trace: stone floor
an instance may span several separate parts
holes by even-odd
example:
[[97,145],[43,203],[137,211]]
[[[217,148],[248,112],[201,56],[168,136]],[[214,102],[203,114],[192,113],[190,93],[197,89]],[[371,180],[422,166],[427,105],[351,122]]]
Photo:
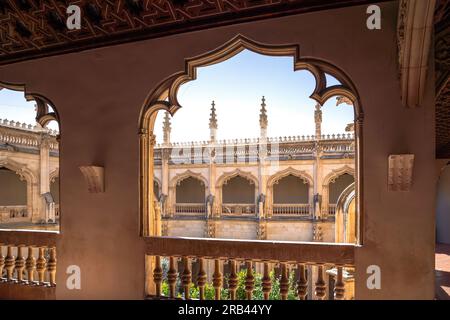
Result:
[[435,269],[436,285],[435,289],[436,293],[436,299],[441,300],[450,300],[450,244],[440,244],[436,244],[435,261]]

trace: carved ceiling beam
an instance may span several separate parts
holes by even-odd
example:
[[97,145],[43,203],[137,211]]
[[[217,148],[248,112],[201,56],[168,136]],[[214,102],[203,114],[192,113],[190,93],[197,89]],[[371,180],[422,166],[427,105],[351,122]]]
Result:
[[427,76],[428,59],[431,45],[431,38],[433,31],[433,23],[436,0],[401,0],[400,2],[397,31],[400,77],[402,102],[405,107],[417,107],[421,105]]

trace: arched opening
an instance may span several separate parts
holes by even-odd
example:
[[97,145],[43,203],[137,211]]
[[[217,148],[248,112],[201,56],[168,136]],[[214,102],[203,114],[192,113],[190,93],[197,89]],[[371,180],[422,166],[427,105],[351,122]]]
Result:
[[[151,224],[154,215],[153,200],[148,197],[151,186],[147,181],[152,178],[154,170],[158,170],[158,177],[171,176],[171,170],[178,171],[182,168],[199,172],[208,180],[208,187],[205,193],[208,216],[215,219],[228,216],[230,202],[245,201],[256,219],[271,219],[270,207],[276,200],[281,202],[302,201],[307,208],[307,219],[328,221],[326,211],[322,203],[322,180],[328,172],[335,170],[337,163],[356,171],[356,178],[361,174],[360,146],[362,114],[355,88],[345,73],[326,62],[315,59],[302,59],[298,54],[298,46],[267,46],[239,36],[213,52],[186,60],[186,70],[167,78],[149,96],[145,104],[141,121],[141,168],[145,174],[141,175],[141,206],[143,230],[143,235],[153,235],[155,229]],[[188,140],[173,143],[176,128],[182,128],[180,136],[184,138],[189,134],[200,132],[199,128],[205,124],[205,114],[195,112],[193,103],[189,106],[190,120],[181,125],[177,121],[185,111],[180,112],[180,93],[184,92],[184,85],[195,79],[208,67],[218,64],[229,67],[228,62],[240,54],[290,58],[294,64],[294,73],[303,74],[310,78],[309,85],[304,86],[309,92],[309,99],[315,100],[309,112],[311,116],[310,134],[270,137],[270,120],[279,122],[279,128],[300,128],[299,124],[285,125],[296,114],[288,111],[284,117],[271,117],[270,112],[281,110],[282,103],[275,103],[281,107],[268,109],[267,99],[263,96],[256,117],[258,126],[258,139],[244,137],[220,140],[219,122],[226,109],[219,109],[218,101],[213,101],[206,121],[209,125],[209,136],[202,141]],[[257,179],[252,193],[249,186],[244,184],[242,178],[229,179],[228,184],[220,186],[216,183],[224,172],[248,172]],[[254,114],[247,116],[242,106],[237,110],[244,116],[231,118],[235,136],[248,126],[238,124],[241,119],[253,123]],[[247,239],[253,239],[256,233],[258,239],[265,239],[269,223],[263,226],[255,220],[249,229],[253,234]],[[294,172],[293,177],[287,177],[280,187],[268,182],[268,178],[283,171],[283,177],[278,176],[278,180],[284,177],[286,170]],[[206,237],[214,237],[219,224],[207,221],[204,225]],[[360,185],[356,182],[356,209],[359,226],[361,221]],[[206,92],[211,93],[212,87],[200,91],[195,105],[204,105],[203,100]],[[298,172],[306,172],[309,178],[306,184],[298,183]],[[334,127],[322,130],[322,113],[324,122],[334,123]],[[337,111],[343,114],[338,125],[334,115]],[[289,188],[282,186],[292,184],[298,193],[294,195]],[[232,191],[234,183],[239,188],[240,192]],[[243,71],[243,63],[234,72]],[[236,94],[240,89],[227,90]],[[158,144],[155,140],[159,137],[163,138]],[[345,133],[332,133],[335,129]],[[357,233],[359,240],[361,233],[359,229]],[[208,81],[212,86],[215,81]],[[196,130],[191,130],[194,123]]]
[[22,218],[27,218],[29,214],[27,206],[28,201],[27,198],[27,182],[20,179],[20,177],[14,172],[4,167],[0,167],[0,222],[9,221],[17,222],[23,220]]
[[273,205],[272,214],[276,215],[287,214],[310,214],[309,195],[310,185],[302,179],[294,175],[289,174],[276,182],[273,187]]
[[354,183],[354,177],[348,173],[344,173],[336,178],[334,181],[330,182],[329,187],[329,200],[328,198],[329,208],[328,213],[329,215],[333,215],[335,214],[336,206],[338,199],[342,193],[347,187],[353,183]]
[[194,177],[188,177],[178,182],[176,186],[176,198],[175,213],[179,214],[200,213],[205,213],[205,208],[204,204],[205,202],[205,187],[204,182]]
[[238,176],[233,177],[226,181],[222,187],[222,201],[223,205],[222,212],[224,214],[255,214],[256,210],[255,203],[255,184],[251,181],[242,176],[236,175]]
[[20,222],[13,213],[9,219],[4,214],[0,224],[0,228],[11,229],[28,229],[59,230],[60,202],[58,170],[59,170],[59,126],[57,113],[49,101],[41,96],[28,93],[24,94],[25,87],[7,84],[0,84],[0,113],[2,117],[0,121],[0,166],[15,172],[20,178],[20,190],[17,180],[10,179],[1,183],[3,188],[9,189],[9,194],[4,200],[9,203],[21,199],[21,206],[25,206]]

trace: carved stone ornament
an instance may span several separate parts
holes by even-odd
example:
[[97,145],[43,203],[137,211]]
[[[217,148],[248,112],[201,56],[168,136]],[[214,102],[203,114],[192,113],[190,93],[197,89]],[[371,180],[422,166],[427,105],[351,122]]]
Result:
[[400,155],[390,155],[388,159],[389,168],[388,175],[388,191],[410,191],[412,183],[412,175],[414,163],[414,154],[402,154]]
[[88,187],[88,191],[91,193],[100,193],[104,192],[105,188],[104,181],[104,168],[99,166],[81,166],[80,169],[84,177]]

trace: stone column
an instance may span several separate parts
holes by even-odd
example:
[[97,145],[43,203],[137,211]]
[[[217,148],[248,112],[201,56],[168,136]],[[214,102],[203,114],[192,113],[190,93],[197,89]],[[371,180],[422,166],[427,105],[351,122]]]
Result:
[[42,133],[40,143],[40,155],[39,162],[40,166],[39,177],[39,200],[40,206],[39,220],[45,220],[47,223],[52,215],[50,211],[52,207],[46,203],[45,199],[42,195],[50,191],[50,170],[49,172],[50,164],[50,158],[49,151],[50,153],[49,135],[45,133]]

